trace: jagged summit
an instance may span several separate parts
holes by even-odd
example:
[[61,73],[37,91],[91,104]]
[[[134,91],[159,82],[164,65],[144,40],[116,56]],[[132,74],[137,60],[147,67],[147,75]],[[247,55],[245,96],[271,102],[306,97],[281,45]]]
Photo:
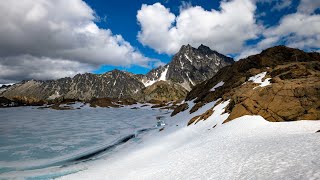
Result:
[[190,90],[194,86],[199,83],[207,79],[212,77],[217,71],[223,67],[231,64],[234,62],[232,58],[230,58],[210,49],[209,47],[202,45],[199,46],[199,48],[195,48],[188,44],[182,46],[177,54],[175,54],[171,62],[164,66],[152,70],[146,75],[147,79],[145,81],[147,86],[152,84],[160,80],[160,77],[166,77],[161,80],[169,80],[176,83],[182,85],[185,89]]
[[[198,50],[204,52],[208,52],[212,51],[209,47],[202,44],[198,47]],[[216,52],[216,51],[215,50],[215,52]]]

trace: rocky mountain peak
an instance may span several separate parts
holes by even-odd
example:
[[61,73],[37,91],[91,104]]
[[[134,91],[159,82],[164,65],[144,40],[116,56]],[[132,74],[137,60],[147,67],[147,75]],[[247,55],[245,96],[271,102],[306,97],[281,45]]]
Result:
[[114,74],[115,75],[120,74],[124,74],[127,72],[116,69],[114,69],[110,71],[103,73],[106,75],[110,75]]
[[231,64],[234,62],[232,58],[230,58],[210,49],[209,47],[202,45],[197,49],[189,45],[182,47],[178,53],[174,56],[170,64],[169,70],[167,75],[169,79],[180,84],[187,89],[191,90],[190,89],[197,84],[207,79],[212,77],[217,71],[223,67]]
[[193,48],[190,44],[186,44],[188,45],[182,45],[179,51],[179,52],[189,50]]
[[164,66],[159,67],[150,71],[146,76],[146,78],[142,80],[145,86],[149,86],[158,81],[163,80],[168,80],[179,84],[189,91],[192,87],[201,82],[207,79],[212,77],[219,69],[223,67],[231,64],[234,62],[233,59],[218,53],[218,52],[211,50],[208,46],[200,45],[198,49],[193,47],[189,44],[188,45],[184,45],[180,48],[179,52],[174,55],[171,62]]
[[198,47],[198,50],[204,52],[204,53],[213,51],[209,48],[209,47],[202,44]]

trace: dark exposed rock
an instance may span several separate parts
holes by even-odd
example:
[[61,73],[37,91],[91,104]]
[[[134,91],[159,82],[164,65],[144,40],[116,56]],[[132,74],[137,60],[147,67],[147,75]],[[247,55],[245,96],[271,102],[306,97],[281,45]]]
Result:
[[0,103],[6,104],[10,104],[12,101],[4,97],[0,97]]
[[121,98],[122,99],[112,98],[94,98],[87,102],[88,103],[89,103],[91,107],[115,107],[115,108],[119,107],[123,107],[125,105],[132,105],[137,103],[134,99],[130,98],[125,99]]
[[118,102],[118,101],[111,98],[93,98],[93,99],[89,101],[90,106],[93,107],[112,107],[116,108],[121,107],[121,105],[116,103]]
[[70,106],[66,105],[62,105],[62,106],[58,104],[57,104],[50,106],[51,109],[58,110],[74,110],[74,108]]
[[173,116],[188,109],[189,108],[187,103],[184,103],[175,108],[171,115],[172,116]]
[[223,55],[217,52],[210,49],[210,48],[203,45],[199,46],[199,48],[194,48],[189,45],[183,45],[177,54],[175,54],[171,62],[168,64],[152,70],[146,75],[144,82],[148,82],[152,81],[159,80],[162,74],[164,76],[164,80],[169,80],[175,83],[182,85],[185,89],[190,90],[193,86],[210,78],[217,73],[219,69],[228,65],[234,63],[233,59]]
[[151,108],[160,108],[166,106],[166,104],[158,104],[151,106]]
[[211,109],[207,110],[206,112],[201,115],[199,115],[194,117],[190,120],[189,121],[187,125],[189,126],[190,125],[194,123],[196,124],[197,123],[201,120],[205,120],[210,117],[213,113],[213,110]]
[[4,97],[0,97],[0,108],[7,107],[14,107],[22,105],[18,103]]

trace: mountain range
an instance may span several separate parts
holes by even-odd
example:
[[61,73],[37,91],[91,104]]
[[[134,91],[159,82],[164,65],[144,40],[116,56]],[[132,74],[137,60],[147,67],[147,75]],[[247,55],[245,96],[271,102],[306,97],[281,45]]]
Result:
[[[153,69],[145,75],[131,73],[119,70],[115,70],[101,74],[79,74],[75,76],[56,80],[40,81],[35,80],[25,81],[1,89],[0,95],[1,101],[14,106],[11,100],[24,104],[31,104],[36,105],[48,102],[67,102],[78,100],[89,102],[92,106],[111,107],[119,107],[123,104],[131,104],[136,101],[143,102],[151,102],[160,104],[156,107],[170,108],[174,109],[172,116],[189,109],[191,115],[203,106],[213,102],[222,103],[228,101],[228,105],[225,111],[230,114],[225,122],[235,119],[244,115],[259,115],[269,121],[274,121],[313,120],[320,119],[320,54],[316,52],[305,52],[301,50],[282,46],[277,46],[266,49],[259,54],[250,56],[235,62],[230,58],[210,49],[203,45],[196,48],[187,45],[181,47],[180,51],[173,57],[171,62],[163,66]],[[190,119],[189,125],[206,119],[212,115],[214,106],[207,111]],[[172,108],[166,102],[184,100],[185,103],[172,103]],[[193,106],[189,107],[190,101]]]
[[188,92],[196,85],[214,76],[221,68],[234,63],[233,59],[210,49],[202,44],[198,48],[194,48],[189,45],[183,45],[178,53],[174,55],[171,62],[163,66],[153,69],[145,75],[139,74],[135,74],[124,71],[116,70],[110,71],[103,74],[94,74],[88,73],[75,75],[74,77],[68,77],[55,80],[39,81],[41,80],[33,80],[23,81],[7,88],[0,95],[9,99],[19,100],[28,103],[32,103],[40,101],[48,101],[58,99],[70,99],[83,100],[87,101],[93,98],[133,98],[139,101],[157,100],[166,101],[172,101],[184,98]]

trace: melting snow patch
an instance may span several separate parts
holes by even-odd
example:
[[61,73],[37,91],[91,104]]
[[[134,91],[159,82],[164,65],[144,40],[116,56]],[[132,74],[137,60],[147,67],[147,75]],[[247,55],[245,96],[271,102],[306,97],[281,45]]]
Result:
[[184,69],[184,65],[181,60],[180,58],[179,62],[180,61],[181,68]]
[[211,92],[215,91],[215,88],[216,90],[219,86],[220,87],[224,85],[224,82],[222,81],[220,82],[213,87],[210,91],[213,91]]
[[145,82],[142,82],[146,88],[147,87],[150,86],[156,82],[158,81],[156,80],[149,80]]
[[[213,113],[208,119],[200,121],[196,123],[197,129],[198,127],[200,131],[202,131],[208,128],[210,128],[215,125],[220,125],[228,118],[230,114],[229,113],[225,113],[225,109],[228,105],[230,102],[230,100],[219,103],[213,109],[211,108],[213,111]],[[220,100],[219,98],[217,101],[214,101],[214,104],[216,104],[216,102]]]
[[53,100],[60,97],[61,96],[57,90],[55,93],[48,97],[49,100]]
[[160,77],[159,80],[161,80],[165,81],[166,79],[166,77],[169,66],[167,66],[167,68],[162,72]]
[[185,55],[186,59],[192,63],[192,61],[186,53]]
[[[250,77],[248,81],[251,81],[255,83],[260,84],[260,85],[258,86],[263,87],[267,86],[271,84],[270,81],[271,78],[266,78],[263,82],[262,79],[266,76],[267,72],[263,72],[256,75],[251,77]],[[257,88],[256,86],[254,89]]]
[[186,74],[188,78],[190,83],[194,86],[196,84],[190,79],[192,78],[190,78],[188,73],[186,73]]
[[146,88],[147,87],[150,86],[157,82],[163,80],[161,81],[166,81],[166,77],[169,66],[166,67],[166,68],[161,74],[159,79],[147,80],[146,82],[142,81],[142,82]]

